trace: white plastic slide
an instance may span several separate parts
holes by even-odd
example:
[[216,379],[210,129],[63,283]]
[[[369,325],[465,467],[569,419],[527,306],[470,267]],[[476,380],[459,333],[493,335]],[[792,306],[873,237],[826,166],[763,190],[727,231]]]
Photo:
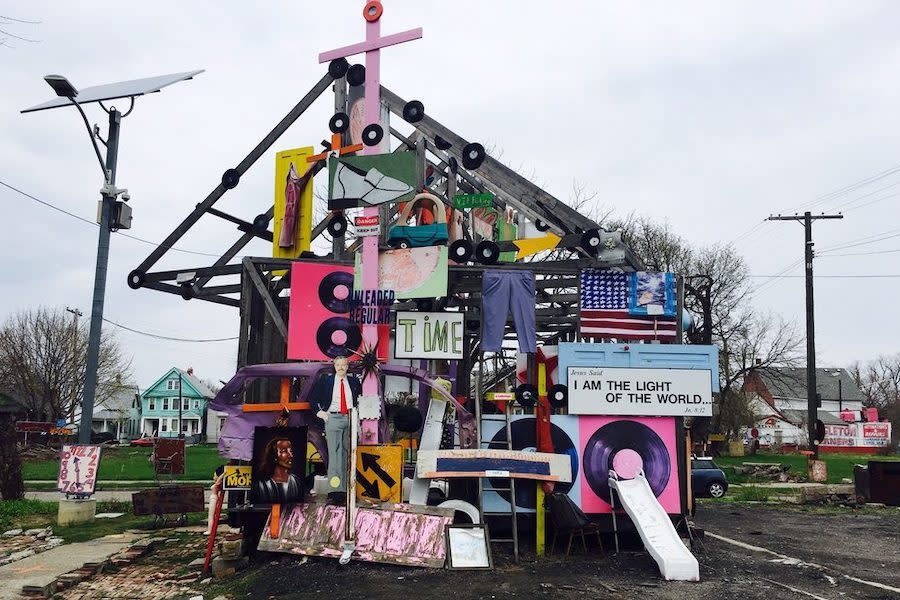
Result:
[[668,515],[657,500],[642,471],[634,478],[629,480],[610,477],[609,482],[610,487],[617,492],[616,497],[632,520],[638,531],[646,549],[656,561],[665,580],[699,581],[699,567],[698,562],[681,540]]

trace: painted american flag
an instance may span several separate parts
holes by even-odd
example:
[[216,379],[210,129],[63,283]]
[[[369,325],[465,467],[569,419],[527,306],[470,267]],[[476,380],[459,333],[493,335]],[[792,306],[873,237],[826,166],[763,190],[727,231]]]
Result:
[[614,338],[620,341],[655,340],[666,341],[676,341],[677,325],[674,317],[650,316],[637,316],[629,314],[629,288],[632,279],[629,273],[584,268],[581,272],[580,309],[580,332],[582,336],[605,338]]

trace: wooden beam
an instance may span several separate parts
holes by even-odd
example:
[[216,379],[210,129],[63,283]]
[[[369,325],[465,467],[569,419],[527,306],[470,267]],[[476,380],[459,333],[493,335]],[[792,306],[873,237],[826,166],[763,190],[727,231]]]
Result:
[[287,331],[287,327],[282,316],[270,294],[268,288],[262,279],[261,273],[257,270],[257,266],[253,262],[248,259],[244,259],[243,263],[245,267],[244,273],[249,276],[251,282],[261,297],[272,321],[286,343],[288,336]]

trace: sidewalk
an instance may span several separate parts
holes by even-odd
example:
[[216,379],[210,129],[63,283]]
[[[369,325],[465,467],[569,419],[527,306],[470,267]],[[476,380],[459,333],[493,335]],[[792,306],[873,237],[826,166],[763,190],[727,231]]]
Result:
[[23,587],[46,590],[60,575],[80,568],[86,563],[100,563],[130,546],[138,539],[150,536],[146,534],[124,533],[104,537],[85,542],[65,544],[7,565],[0,567],[0,599],[10,599],[20,597]]
[[[106,501],[131,502],[133,493],[139,489],[129,490],[125,490],[101,490],[94,493],[91,497],[99,501]],[[57,491],[28,491],[25,498],[43,501],[56,502],[64,498],[63,494]],[[210,491],[207,487],[205,490],[205,503],[209,502]],[[155,484],[142,486],[143,487],[155,487]],[[153,482],[143,482],[147,484]]]

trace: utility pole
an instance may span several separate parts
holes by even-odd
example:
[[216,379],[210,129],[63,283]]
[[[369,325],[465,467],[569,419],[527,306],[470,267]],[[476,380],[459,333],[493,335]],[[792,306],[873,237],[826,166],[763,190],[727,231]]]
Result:
[[812,238],[812,221],[822,219],[843,219],[843,214],[831,215],[822,214],[813,216],[808,210],[802,215],[796,214],[792,216],[769,216],[767,220],[774,221],[797,221],[803,223],[805,233],[804,243],[806,297],[807,385],[807,399],[808,403],[807,422],[809,445],[815,459],[819,458],[817,434],[816,429],[818,401],[816,376],[815,353],[814,293],[813,280],[813,274],[814,244]]

